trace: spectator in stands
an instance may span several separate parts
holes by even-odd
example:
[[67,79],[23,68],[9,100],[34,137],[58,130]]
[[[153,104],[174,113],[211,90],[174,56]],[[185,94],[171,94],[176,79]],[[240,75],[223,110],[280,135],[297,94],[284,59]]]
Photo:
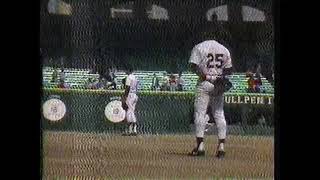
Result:
[[259,63],[256,67],[255,72],[254,74],[253,72],[249,70],[246,74],[246,77],[249,77],[248,82],[247,80],[248,86],[248,90],[246,90],[250,93],[260,93],[261,91],[262,82],[261,77],[262,77],[261,70],[261,66]]
[[169,77],[168,77],[166,72],[164,74],[163,72],[162,84],[161,86],[161,90],[164,91],[168,90],[169,86]]
[[92,77],[88,78],[88,83],[87,81],[86,88],[89,89],[93,89],[94,85],[94,82],[92,78],[90,78]]
[[169,81],[170,91],[175,91],[177,86],[177,82],[176,77],[174,74],[171,74],[169,78]]
[[88,78],[87,85],[86,83],[86,88],[91,89],[102,89],[106,88],[106,84],[105,80],[103,76],[99,75],[98,79],[96,78],[91,78],[93,77]]
[[107,74],[106,75],[106,79],[109,85],[108,84],[108,88],[111,86],[113,90],[116,90],[116,83],[115,79],[116,79],[114,71],[114,69],[108,68]]
[[248,72],[246,76],[250,78],[247,80],[248,85],[247,90],[248,93],[251,93],[255,92],[255,81],[253,73],[249,72]]
[[184,80],[183,80],[182,76],[182,72],[180,72],[178,77],[177,80],[177,87],[178,91],[183,91]]
[[102,76],[99,76],[98,81],[99,82],[95,83],[95,89],[102,89],[106,88],[105,83],[106,85],[105,80]]
[[98,89],[98,85],[99,81],[98,79],[94,79],[92,84],[92,88],[90,89]]
[[59,83],[61,84],[61,88],[63,85],[64,88],[68,88],[67,84],[65,82],[65,72],[63,67],[61,67],[61,72],[60,70],[59,76],[60,80],[59,78]]
[[151,90],[157,90],[159,87],[159,80],[157,76],[156,77],[156,73],[154,73],[153,76],[152,81]]
[[60,83],[62,79],[63,82],[64,80],[65,82],[65,75],[64,68],[61,68],[60,75]]
[[261,88],[262,84],[261,75],[260,73],[256,73],[254,79],[254,92],[259,93],[261,92]]
[[58,73],[56,69],[54,68],[51,79],[51,83],[53,83],[57,82],[58,78]]
[[69,88],[69,86],[67,85],[63,79],[60,79],[58,86],[58,88]]

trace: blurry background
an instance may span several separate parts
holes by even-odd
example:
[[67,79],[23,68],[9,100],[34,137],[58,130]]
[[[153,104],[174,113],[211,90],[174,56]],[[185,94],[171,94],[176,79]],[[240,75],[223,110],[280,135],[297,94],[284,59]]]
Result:
[[41,4],[40,45],[42,49],[44,66],[53,66],[60,63],[60,58],[64,58],[64,67],[91,68],[95,62],[100,72],[105,70],[107,66],[114,66],[122,70],[125,64],[131,64],[138,70],[163,70],[175,73],[186,70],[188,66],[188,60],[192,47],[203,40],[203,37],[212,37],[226,46],[231,52],[235,70],[243,73],[260,62],[262,74],[269,80],[273,76],[271,71],[274,55],[272,6],[271,1],[255,0],[248,0],[236,1],[232,0],[198,1],[140,0],[134,1],[106,0],[43,0]]

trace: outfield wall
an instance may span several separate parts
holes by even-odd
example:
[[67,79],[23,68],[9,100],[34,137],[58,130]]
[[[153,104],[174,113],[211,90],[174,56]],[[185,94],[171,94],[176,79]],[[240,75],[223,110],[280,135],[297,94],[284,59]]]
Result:
[[[124,123],[113,123],[107,120],[105,113],[105,108],[110,102],[119,98],[123,93],[123,91],[89,90],[76,90],[54,89],[43,89],[41,104],[41,112],[43,112],[43,106],[45,102],[53,98],[61,100],[65,106],[66,112],[61,120],[54,121],[46,119],[42,113],[41,120],[43,130],[65,131],[71,131],[105,133],[123,132],[125,126]],[[138,121],[138,132],[152,134],[183,133],[192,133],[192,127],[191,123],[193,118],[193,113],[194,93],[190,92],[142,92],[138,94],[139,98],[136,109],[136,114]],[[272,135],[274,122],[273,117],[273,94],[225,94],[225,114],[229,127],[229,134],[241,134],[245,135],[249,134]],[[257,120],[263,114],[267,125],[258,125]],[[60,108],[51,110],[56,113],[60,112]]]

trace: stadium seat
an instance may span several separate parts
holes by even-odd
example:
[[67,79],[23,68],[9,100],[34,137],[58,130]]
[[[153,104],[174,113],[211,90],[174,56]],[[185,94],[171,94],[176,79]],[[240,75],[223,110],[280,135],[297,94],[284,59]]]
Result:
[[[66,68],[65,73],[66,77],[65,82],[73,86],[70,88],[83,88],[87,82],[89,78],[98,79],[99,74],[89,74],[89,69],[82,69]],[[139,83],[139,89],[144,90],[150,90],[152,82],[153,75],[155,72],[161,83],[163,74],[166,71],[136,71],[134,74],[138,77]],[[247,86],[247,79],[245,73],[234,73],[230,78],[231,83],[232,81],[233,86],[230,91],[231,92],[239,93],[240,92],[246,92]],[[185,80],[185,84],[182,88],[186,91],[193,91],[195,88],[198,81],[198,77],[196,74],[188,72],[183,72],[181,77]],[[47,87],[54,87],[58,84],[53,84],[50,82],[52,74],[54,70],[52,67],[44,67],[42,72],[43,78],[43,84]],[[261,89],[268,93],[273,93],[275,88],[271,85],[265,77],[262,77],[262,85]],[[119,71],[115,73],[116,79],[117,87],[120,88],[122,83],[122,79],[128,75],[123,71]],[[58,73],[62,70],[58,69]],[[178,76],[178,73],[173,75]]]

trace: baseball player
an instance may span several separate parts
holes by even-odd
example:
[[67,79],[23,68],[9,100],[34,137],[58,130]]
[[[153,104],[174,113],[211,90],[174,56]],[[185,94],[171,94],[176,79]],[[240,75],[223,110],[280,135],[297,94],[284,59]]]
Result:
[[122,98],[122,105],[124,109],[125,111],[126,109],[126,120],[129,126],[128,134],[123,134],[125,135],[136,136],[137,134],[137,128],[135,112],[135,108],[138,100],[137,91],[138,81],[133,72],[131,68],[129,68],[129,69],[127,72],[128,75],[125,81],[125,92]]
[[225,154],[224,146],[226,135],[226,123],[223,106],[224,102],[224,92],[231,88],[228,78],[232,71],[232,64],[230,54],[228,49],[216,41],[214,40],[208,40],[196,45],[193,49],[189,62],[193,71],[199,76],[196,93],[194,107],[194,121],[196,129],[196,139],[197,145],[190,154],[194,156],[201,156],[205,154],[204,144],[203,140],[206,126],[208,120],[207,113],[208,104],[210,104],[213,117],[217,126],[218,134],[218,145],[215,157],[223,158]]

